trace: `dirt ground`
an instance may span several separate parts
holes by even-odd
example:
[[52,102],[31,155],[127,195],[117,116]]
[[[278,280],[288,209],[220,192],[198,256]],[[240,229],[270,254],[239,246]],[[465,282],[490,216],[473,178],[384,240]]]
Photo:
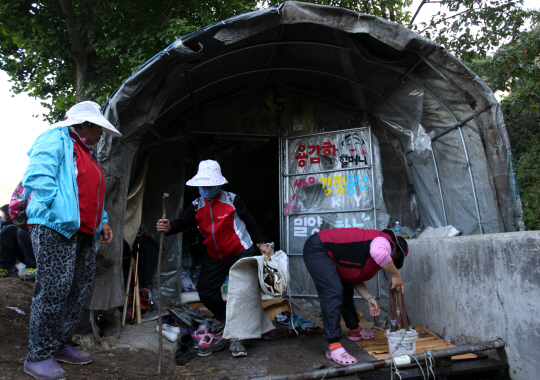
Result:
[[[130,338],[133,343],[139,333],[145,332],[147,339],[157,340],[157,334],[151,335],[156,323],[152,321],[139,325],[122,327],[120,339],[105,329],[109,336],[102,340],[95,340],[92,335],[76,335],[73,340],[94,355],[94,362],[88,365],[79,366],[60,363],[71,379],[218,379],[248,379],[252,377],[311,371],[334,365],[324,357],[325,343],[321,336],[302,336],[294,338],[283,338],[270,342],[259,340],[249,340],[245,342],[249,355],[244,358],[233,358],[228,348],[207,357],[196,357],[183,367],[177,366],[174,362],[174,345],[168,342],[164,343],[163,359],[161,371],[161,376],[157,376],[158,358],[157,351],[149,346],[146,350],[144,345],[126,344]],[[30,379],[23,371],[23,363],[27,354],[30,306],[34,283],[21,281],[17,277],[0,279],[0,379]],[[347,351],[362,361],[375,360],[354,343],[344,340],[343,344]],[[15,307],[22,311],[23,315],[8,307]],[[357,377],[340,377],[340,379],[353,379]]]

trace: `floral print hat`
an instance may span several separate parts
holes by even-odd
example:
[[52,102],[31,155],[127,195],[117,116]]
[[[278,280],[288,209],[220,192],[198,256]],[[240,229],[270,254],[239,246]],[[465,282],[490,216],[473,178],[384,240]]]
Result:
[[191,186],[216,186],[226,184],[229,182],[223,177],[219,163],[213,160],[200,161],[197,174],[191,179],[187,181],[186,185]]

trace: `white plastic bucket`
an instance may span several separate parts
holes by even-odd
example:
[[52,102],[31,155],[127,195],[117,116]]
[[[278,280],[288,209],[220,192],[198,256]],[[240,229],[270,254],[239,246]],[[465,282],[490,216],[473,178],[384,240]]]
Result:
[[418,338],[419,334],[414,330],[405,330],[403,329],[395,332],[391,332],[388,329],[385,335],[386,335],[388,339],[389,350],[389,354],[394,357],[410,354],[411,355],[416,353],[416,342]]
[[15,265],[18,269],[18,275],[21,276],[23,275],[26,270],[26,265],[20,262],[19,263]]

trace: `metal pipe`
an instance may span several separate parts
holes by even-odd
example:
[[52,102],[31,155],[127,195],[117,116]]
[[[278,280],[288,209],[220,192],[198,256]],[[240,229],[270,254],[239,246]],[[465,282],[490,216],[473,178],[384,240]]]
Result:
[[[291,253],[290,252],[290,216],[286,214],[286,232],[285,230],[286,242],[287,254]],[[289,174],[289,141],[285,139],[285,167],[284,169],[285,175]],[[286,202],[290,202],[289,190],[289,186],[288,181],[284,177],[283,182],[286,188],[285,190]]]
[[284,206],[283,197],[283,183],[285,182],[282,177],[283,173],[282,169],[283,159],[282,161],[283,153],[283,142],[281,136],[278,140],[279,147],[278,148],[279,153],[278,168],[278,172],[279,194],[279,213],[278,211],[279,219],[279,227],[280,245],[279,243],[280,248],[284,247],[285,240],[284,237],[283,222],[283,218],[282,214]]
[[221,59],[227,56],[236,54],[243,51],[256,49],[259,48],[267,48],[273,46],[278,47],[282,45],[309,45],[329,48],[334,49],[342,50],[350,52],[352,50],[349,48],[331,44],[314,42],[306,41],[281,41],[279,42],[270,42],[262,44],[253,45],[231,51],[217,56],[200,63],[199,65],[195,66],[195,68],[200,68],[217,59]]
[[[470,162],[468,153],[463,135],[461,128],[461,125],[471,120],[474,115],[470,116],[462,121],[460,122],[455,115],[442,100],[441,100],[430,90],[422,83],[413,77],[408,77],[413,81],[431,95],[450,115],[454,120],[455,124],[456,123],[452,129],[458,128],[459,129],[466,160],[468,170],[471,181],[473,196],[477,213],[477,218],[481,234],[483,234],[483,228],[479,210],[478,200]],[[448,130],[442,132],[445,134],[451,131]],[[441,136],[437,136],[434,138],[438,138]]]
[[[365,85],[357,81],[352,80],[346,77],[339,75],[320,70],[302,68],[286,67],[281,68],[270,68],[250,70],[235,74],[216,80],[194,90],[194,93],[196,93],[221,82],[239,77],[244,75],[278,71],[296,71],[313,73],[331,77],[343,80],[347,82],[356,84],[379,97],[383,96]],[[165,114],[171,109],[175,107],[191,96],[191,94],[188,94],[177,101],[163,111],[155,118],[154,123],[155,123]]]
[[461,127],[462,126],[466,123],[474,118],[474,115],[470,115],[470,116],[463,120],[457,123],[453,126],[448,128],[436,136],[431,139],[432,142],[436,141],[439,138],[443,136],[457,128]]
[[423,58],[421,58],[401,76],[398,79],[384,95],[380,98],[377,101],[373,106],[372,105],[368,111],[369,112],[370,112],[374,109],[394,91],[412,72],[423,60]]
[[472,188],[473,196],[475,203],[476,210],[478,223],[481,234],[484,234],[480,213],[476,190],[470,160],[463,133],[462,128],[458,127],[465,155]]
[[[287,297],[304,298],[316,298],[320,297],[318,295],[306,294],[288,294]],[[363,297],[359,296],[353,296],[353,298],[358,299],[363,299]],[[299,256],[301,256],[301,254],[296,255]]]
[[306,175],[319,174],[323,174],[327,172],[337,172],[350,171],[362,169],[370,169],[371,167],[369,164],[368,166],[356,167],[356,168],[334,169],[330,169],[325,171],[307,172],[293,174],[289,174],[283,175],[286,177],[302,176]]
[[438,167],[436,159],[434,153],[434,148],[432,145],[432,151],[431,149],[435,169],[437,182],[439,190],[441,201],[442,208],[445,222],[445,225],[448,226],[448,222],[447,217],[442,190],[442,187],[438,170]]
[[296,212],[288,214],[289,215],[306,215],[319,214],[346,213],[361,212],[365,212],[374,211],[373,207],[372,209],[359,209],[339,210],[318,211],[312,211]]
[[[256,377],[250,379],[252,380],[286,380],[309,379],[317,379],[335,377],[354,374],[371,371],[392,366],[395,359],[387,359],[385,360],[379,360],[342,367],[335,367],[308,372],[283,375],[274,375],[262,377]],[[504,340],[498,339],[493,341],[484,342],[474,345],[468,345],[440,350],[430,351],[429,355],[434,359],[445,358],[475,352],[501,348],[505,346]],[[425,362],[428,354],[422,353],[408,356],[415,358],[418,362]],[[415,363],[412,359],[409,363]]]
[[295,139],[303,137],[309,137],[321,135],[334,134],[341,133],[339,134],[350,132],[355,132],[364,130],[368,130],[370,128],[363,127],[357,128],[359,127],[355,128],[351,128],[347,129],[330,131],[313,133],[308,134],[304,134],[287,137],[284,137],[285,140]]

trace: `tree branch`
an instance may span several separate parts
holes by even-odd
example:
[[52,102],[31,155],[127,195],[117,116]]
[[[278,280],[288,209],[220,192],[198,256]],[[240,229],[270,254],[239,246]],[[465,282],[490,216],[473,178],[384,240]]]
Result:
[[412,25],[419,12],[425,3],[427,3],[427,0],[422,0],[414,15],[411,20],[408,27],[411,28]]
[[184,2],[184,0],[171,0],[171,1],[168,6],[158,17],[156,21],[156,24],[160,25],[161,28],[167,27],[166,26],[169,20],[173,17],[175,13],[178,9]]
[[76,17],[70,0],[57,0],[59,1],[67,28],[68,33],[71,44],[71,50],[74,55],[74,59],[77,61],[84,57],[84,40],[80,32],[76,26]]

